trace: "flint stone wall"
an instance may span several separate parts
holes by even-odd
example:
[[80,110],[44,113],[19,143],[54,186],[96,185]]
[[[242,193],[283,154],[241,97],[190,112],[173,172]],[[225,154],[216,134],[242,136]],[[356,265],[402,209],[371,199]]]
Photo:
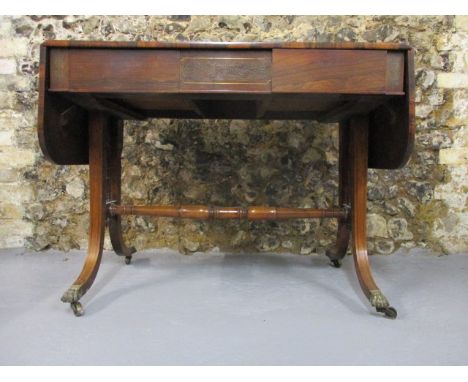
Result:
[[[452,253],[468,249],[467,189],[468,138],[467,129],[468,87],[468,20],[466,16],[374,16],[52,16],[1,16],[0,25],[0,247],[24,246],[38,250],[49,248],[64,250],[87,247],[88,213],[88,172],[86,166],[57,166],[46,161],[39,149],[36,132],[39,44],[46,39],[183,41],[190,40],[234,41],[331,41],[407,42],[415,48],[417,129],[415,150],[408,165],[399,171],[371,170],[369,176],[369,246],[372,253],[389,254],[400,248],[426,247],[436,252]],[[202,203],[218,205],[239,205],[260,204],[325,208],[337,204],[337,125],[304,121],[239,121],[152,120],[144,122],[126,122],[123,158],[123,201],[131,203]],[[124,220],[125,237],[139,249],[163,247],[177,248],[186,253],[217,248],[230,251],[286,251],[301,254],[321,253],[333,243],[337,226],[334,220],[302,220],[281,222],[195,221],[131,217]]]

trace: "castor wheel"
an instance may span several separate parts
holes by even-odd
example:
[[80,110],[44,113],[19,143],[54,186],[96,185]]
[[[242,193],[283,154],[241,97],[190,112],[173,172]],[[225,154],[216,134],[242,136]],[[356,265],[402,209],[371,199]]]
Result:
[[394,308],[390,306],[389,307],[381,308],[376,308],[377,312],[384,313],[385,317],[392,319],[395,319],[397,316],[397,310]]
[[130,264],[132,260],[132,256],[131,255],[129,256],[125,256],[125,264],[129,265]]
[[333,260],[332,258],[330,265],[336,268],[340,268],[342,264],[341,260]]
[[83,315],[84,313],[83,307],[82,306],[80,302],[73,302],[69,305],[71,305],[71,309],[73,310],[74,315],[78,317]]

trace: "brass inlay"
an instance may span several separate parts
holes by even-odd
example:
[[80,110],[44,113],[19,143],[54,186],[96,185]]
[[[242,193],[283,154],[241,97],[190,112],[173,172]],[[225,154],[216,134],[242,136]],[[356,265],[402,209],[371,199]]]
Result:
[[263,57],[255,58],[248,57],[244,58],[240,57],[182,57],[181,60],[224,60],[222,59],[231,60],[267,60],[268,62],[268,58]]
[[[266,78],[262,81],[255,81],[255,82],[246,80],[232,81],[225,81],[221,82],[217,81],[199,81],[189,80],[187,81],[183,78],[186,74],[187,66],[182,64],[180,67],[180,76],[181,80],[184,84],[201,85],[234,85],[241,84],[262,85],[266,85],[271,83],[271,78]],[[255,61],[262,62],[261,64],[266,70],[270,69],[271,59],[264,57],[207,57],[182,57],[180,61],[186,62],[190,61],[194,62],[204,60],[208,61],[221,60],[225,60],[250,61]],[[254,73],[257,77],[265,73],[260,72]]]
[[183,81],[184,84],[202,84],[221,85],[230,85],[243,84],[262,85],[271,82],[271,80],[267,80],[264,82],[251,82],[247,81],[229,82],[212,82],[192,81]]

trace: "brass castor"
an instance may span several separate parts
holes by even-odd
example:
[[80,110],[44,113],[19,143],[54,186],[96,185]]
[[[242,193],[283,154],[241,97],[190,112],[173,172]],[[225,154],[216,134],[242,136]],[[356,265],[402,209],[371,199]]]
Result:
[[125,256],[125,264],[129,265],[130,264],[132,260],[132,256],[130,254],[129,256]]
[[340,268],[342,264],[341,260],[335,260],[331,259],[331,261],[330,265],[336,268]]
[[78,317],[83,315],[84,313],[84,311],[81,303],[79,302],[73,302],[69,305],[71,305],[71,309],[73,310],[74,315]]
[[395,319],[397,316],[397,310],[394,308],[390,306],[389,307],[381,308],[376,308],[377,312],[384,313],[385,317],[392,319]]

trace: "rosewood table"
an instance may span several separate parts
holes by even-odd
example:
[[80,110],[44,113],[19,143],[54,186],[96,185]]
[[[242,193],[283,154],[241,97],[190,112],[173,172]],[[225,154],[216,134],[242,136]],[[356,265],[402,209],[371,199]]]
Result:
[[[322,44],[309,42],[266,42],[244,43],[186,42],[178,43],[142,42],[47,41],[41,45],[38,132],[41,149],[48,159],[60,165],[89,165],[90,221],[88,253],[81,273],[62,297],[63,302],[69,303],[77,317],[84,312],[79,300],[92,285],[100,266],[105,230],[107,225],[113,249],[129,264],[135,249],[124,244],[121,228],[121,215],[142,215],[199,219],[228,219],[271,220],[301,218],[338,218],[337,244],[326,253],[334,266],[338,267],[351,244],[356,272],[362,289],[372,306],[387,317],[395,318],[397,313],[377,286],[372,275],[368,258],[366,232],[367,168],[396,169],[405,165],[412,150],[414,138],[414,84],[413,49],[403,44],[381,43],[377,44],[357,43]],[[225,119],[306,119],[339,123],[339,204],[333,209],[287,208],[277,206],[223,207],[196,205],[121,205],[121,156],[123,141],[123,120],[148,118]]]

